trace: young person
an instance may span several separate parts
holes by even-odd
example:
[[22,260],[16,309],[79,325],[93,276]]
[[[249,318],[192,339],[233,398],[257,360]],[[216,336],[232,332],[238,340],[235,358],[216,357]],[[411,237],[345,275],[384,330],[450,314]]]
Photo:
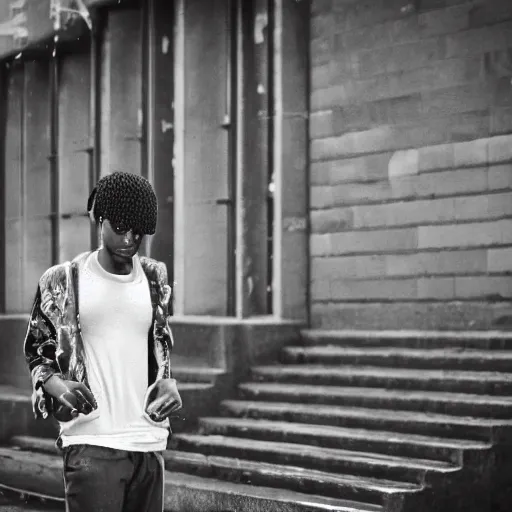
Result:
[[33,405],[36,418],[46,418],[52,414],[59,422],[61,431],[56,444],[63,450],[66,512],[161,512],[163,508],[164,469],[161,452],[166,448],[170,428],[168,416],[183,406],[170,366],[170,351],[174,343],[168,322],[171,293],[165,264],[137,254],[144,236],[155,233],[157,218],[157,199],[147,179],[129,173],[117,172],[101,178],[88,200],[88,212],[101,230],[101,249],[79,255],[72,261],[57,265],[46,271],[39,282],[24,345],[25,353],[33,384]]

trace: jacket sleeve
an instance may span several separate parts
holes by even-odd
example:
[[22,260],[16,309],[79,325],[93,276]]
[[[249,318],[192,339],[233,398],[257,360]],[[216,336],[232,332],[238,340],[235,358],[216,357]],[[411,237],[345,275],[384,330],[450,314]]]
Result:
[[42,386],[52,375],[61,373],[56,358],[57,342],[55,329],[53,325],[41,311],[41,291],[39,285],[31,312],[27,331],[24,342],[24,352],[26,361],[31,375],[33,392],[32,399],[33,410],[36,418],[47,418],[52,411],[52,399],[44,390]]
[[166,264],[159,261],[158,268],[158,279],[159,283],[158,290],[159,290],[156,313],[157,339],[160,340],[160,359],[161,363],[159,373],[160,377],[167,378],[172,377],[171,354],[174,345],[174,341],[169,320],[172,306],[172,289],[168,282],[168,276]]

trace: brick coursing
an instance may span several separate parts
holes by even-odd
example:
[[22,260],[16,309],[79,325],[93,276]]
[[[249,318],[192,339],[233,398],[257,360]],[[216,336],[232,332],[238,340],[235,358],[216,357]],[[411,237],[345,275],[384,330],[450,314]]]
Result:
[[[471,318],[478,318],[478,328],[497,326],[512,296],[512,73],[512,2],[493,0],[313,0],[311,9],[310,188],[311,307],[314,325],[333,327],[358,326],[374,318],[374,327],[424,326],[446,328],[472,327]],[[372,309],[377,303],[397,319],[395,324]],[[403,305],[403,311],[397,315],[397,304]],[[446,311],[454,313],[452,325]]]

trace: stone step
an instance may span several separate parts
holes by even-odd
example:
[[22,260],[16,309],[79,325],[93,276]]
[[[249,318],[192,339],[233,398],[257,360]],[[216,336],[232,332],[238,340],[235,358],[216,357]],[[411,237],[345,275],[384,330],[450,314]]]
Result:
[[33,497],[31,497],[8,490],[2,490],[0,485],[0,512],[65,512],[65,504],[62,502],[57,502],[53,500],[43,500]]
[[290,346],[283,349],[280,355],[280,362],[287,364],[303,364],[354,365],[426,369],[444,369],[482,371],[498,371],[509,372],[512,367],[512,350],[496,350],[492,351],[458,348],[430,349],[417,349],[393,347],[347,347],[335,345],[319,345],[317,346]]
[[[359,498],[355,501],[298,492],[280,488],[246,484],[220,480],[213,478],[202,477],[192,474],[169,470],[166,474],[165,512],[300,512],[385,512],[381,505],[369,503],[362,503]],[[193,463],[191,468],[188,464],[186,469],[195,470]],[[164,455],[168,457],[169,451]]]
[[175,450],[198,453],[207,456],[217,456],[239,458],[253,461],[294,466],[340,474],[347,474],[423,484],[432,475],[447,476],[460,470],[460,466],[442,461],[415,459],[378,453],[360,452],[337,448],[330,448],[292,442],[283,442],[243,437],[235,437],[213,434],[180,434],[173,437],[172,446]]
[[302,330],[301,335],[301,343],[308,346],[321,345],[335,345],[349,347],[395,347],[420,349],[443,348],[468,348],[486,350],[506,350],[512,348],[512,333],[500,331],[424,331],[406,330],[394,331],[390,330],[384,331],[344,330]]
[[386,454],[390,456],[442,462],[457,466],[461,464],[465,455],[467,459],[469,453],[480,454],[488,451],[491,445],[481,441],[424,436],[416,434],[405,434],[385,431],[306,424],[283,421],[257,420],[249,418],[217,417],[205,417],[200,419],[199,432],[205,435],[220,435],[272,442],[296,443],[300,445],[320,446],[324,448],[342,449],[354,452]]
[[10,386],[4,385],[0,385],[0,442],[7,440],[13,435],[18,434],[36,435],[44,437],[55,438],[58,433],[58,428],[57,423],[54,419],[42,420],[35,420],[31,403],[30,388],[24,389],[20,389]]
[[226,400],[220,403],[220,411],[226,416],[232,416],[251,419],[263,419],[307,424],[331,426],[347,428],[363,428],[372,431],[377,430],[452,438],[461,438],[477,440],[485,442],[504,436],[512,431],[512,421],[446,415],[414,411],[397,411],[385,409],[322,405],[312,403],[304,404],[285,402],[271,402],[240,400]]
[[367,388],[273,383],[259,383],[247,382],[239,385],[239,392],[242,398],[266,401],[281,401],[301,403],[312,403],[326,405],[338,405],[362,407],[417,411],[469,416],[505,419],[512,418],[512,396],[496,396],[426,391],[392,390],[383,388]]
[[250,461],[245,459],[216,456],[206,456],[198,453],[167,451],[164,455],[167,467],[179,472],[195,474],[205,477],[216,478],[233,482],[249,483],[253,485],[278,488],[324,496],[360,501],[382,505],[385,510],[391,510],[403,500],[405,495],[418,493],[424,488],[418,484],[350,475],[344,475],[292,466]]
[[30,451],[26,451],[15,449],[11,447],[0,447],[0,485],[12,489],[25,491],[28,494],[33,494],[51,499],[56,498],[63,499],[64,495],[62,471],[62,458],[56,454],[52,455]]
[[457,392],[466,393],[503,395],[512,395],[512,373],[475,371],[439,370],[424,370],[420,371],[413,369],[380,367],[376,366],[335,366],[312,364],[300,365],[277,365],[252,367],[252,380],[259,381],[345,386],[368,387],[382,387],[398,389]]
[[60,454],[59,449],[56,447],[55,440],[49,438],[45,438],[30,436],[15,436],[10,439],[9,445],[11,448],[26,451],[30,451],[39,453],[43,453],[51,455]]
[[225,370],[217,368],[207,367],[201,367],[179,366],[173,364],[172,370],[173,376],[178,382],[179,387],[180,386],[185,383],[214,383],[217,378],[225,374]]
[[[165,471],[165,512],[213,512],[243,510],[250,510],[254,512],[277,512],[285,510],[289,512],[380,512],[384,509],[376,504],[326,497],[321,495],[307,494],[280,488],[251,485],[208,478],[202,478],[192,474]],[[7,448],[0,448],[0,487],[24,492],[24,495],[42,497],[46,499],[53,512],[64,509],[58,508],[63,499],[62,468],[62,460],[61,456]],[[394,497],[391,490],[390,501]]]

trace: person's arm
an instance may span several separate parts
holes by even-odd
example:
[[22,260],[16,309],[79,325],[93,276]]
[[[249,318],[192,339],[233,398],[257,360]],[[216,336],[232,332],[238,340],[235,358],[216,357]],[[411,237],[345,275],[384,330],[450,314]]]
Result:
[[32,378],[34,411],[37,418],[46,418],[52,411],[52,404],[51,397],[44,389],[44,384],[53,376],[60,373],[60,370],[56,360],[56,353],[57,345],[55,328],[45,317],[41,311],[41,291],[38,285],[36,296],[34,300],[24,341],[24,353],[26,362]]
[[[25,358],[32,377],[33,393],[33,404],[36,417],[46,418],[52,412],[60,421],[67,421],[81,413],[87,414],[97,407],[94,397],[88,388],[82,383],[64,380],[56,359],[57,345],[57,338],[55,328],[41,311],[41,292],[39,286],[33,306],[24,344]],[[55,401],[56,410],[54,410],[52,397]]]
[[165,263],[158,262],[159,298],[155,320],[160,327],[158,330],[160,339],[163,345],[166,346],[167,355],[159,371],[159,375],[155,383],[150,387],[146,396],[145,409],[150,418],[156,421],[162,421],[172,413],[182,408],[182,400],[179,393],[176,380],[172,376],[170,354],[174,345],[169,319],[170,304],[172,299],[172,288],[168,285],[167,270]]

